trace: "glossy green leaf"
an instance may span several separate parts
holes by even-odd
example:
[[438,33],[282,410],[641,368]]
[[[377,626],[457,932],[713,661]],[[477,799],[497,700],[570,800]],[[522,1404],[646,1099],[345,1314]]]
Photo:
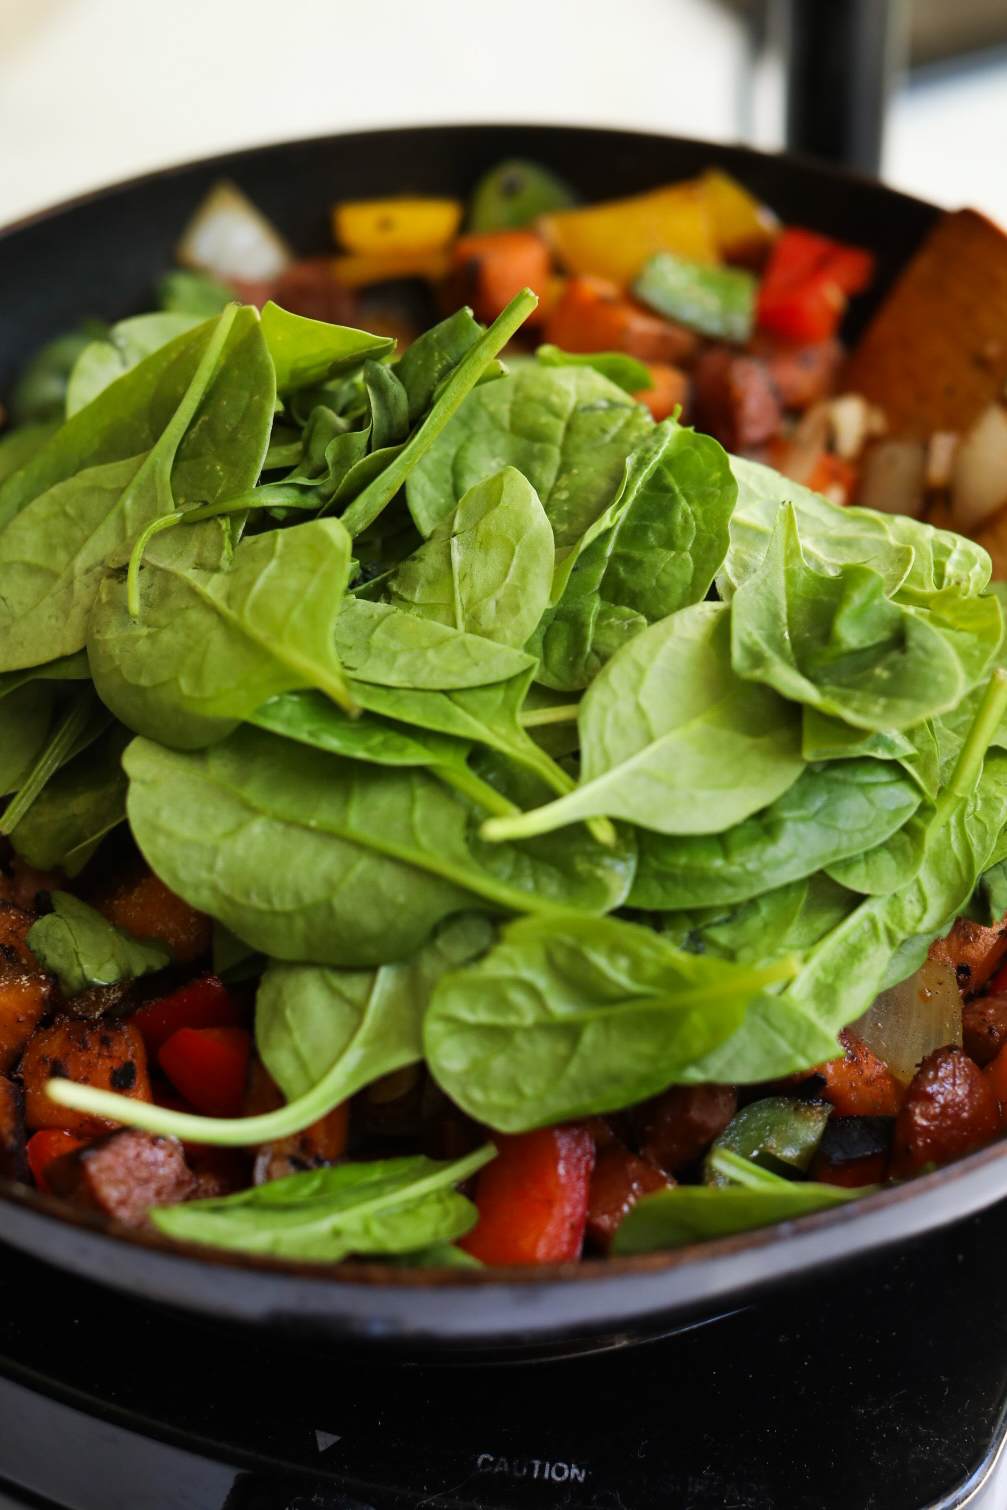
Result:
[[27,932],[26,941],[41,968],[55,975],[64,996],[72,997],[94,986],[106,986],[133,979],[164,968],[173,958],[170,947],[158,941],[142,942],[111,923],[92,907],[67,892],[54,891],[49,894],[53,910],[36,921]]
[[594,815],[622,818],[661,833],[691,834],[721,832],[773,801],[801,774],[798,711],[770,690],[735,677],[729,661],[730,611],[726,604],[701,603],[680,611],[640,634],[614,656],[595,679],[582,700],[579,720],[582,759],[581,780],[574,792],[519,818],[489,820],[484,831],[492,838],[525,838]]
[[551,527],[532,485],[519,473],[510,466],[468,490],[451,515],[434,530],[429,539],[394,570],[385,588],[388,601],[410,613],[518,649],[526,643],[548,604],[554,567],[554,547]]
[[272,301],[266,301],[261,314],[262,332],[275,369],[277,390],[282,393],[316,385],[335,375],[361,365],[367,358],[377,358],[390,352],[395,344],[393,338],[370,335],[362,331],[313,319],[287,311]]
[[154,538],[145,552],[140,573],[140,614],[135,620],[128,611],[127,584],[115,576],[105,577],[89,623],[88,653],[97,691],[109,708],[133,731],[181,748],[195,748],[223,737],[269,698],[299,687],[314,686],[345,706],[352,706],[334,642],[334,631],[350,568],[350,540],[338,520],[318,520],[245,538],[231,551],[226,522],[214,520],[191,526],[183,524]]
[[789,979],[797,966],[792,960],[754,969],[683,953],[648,929],[614,919],[525,919],[505,927],[500,940],[480,963],[444,976],[435,990],[424,1024],[424,1043],[430,1072],[449,1096],[475,1119],[503,1132],[514,1132],[629,1106],[662,1090],[738,1028],[750,999],[770,983]]

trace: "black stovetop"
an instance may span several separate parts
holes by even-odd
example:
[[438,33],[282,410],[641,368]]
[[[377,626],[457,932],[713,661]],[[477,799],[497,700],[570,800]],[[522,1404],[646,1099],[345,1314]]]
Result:
[[[374,1362],[330,1347],[311,1356],[123,1299],[0,1248],[0,1505],[99,1510],[481,1510],[486,1507],[592,1510],[905,1510],[962,1505],[988,1469],[1007,1414],[1007,1202],[996,1209],[911,1246],[658,1342],[568,1361],[490,1367]],[[1007,1503],[1007,1456],[969,1505],[998,1510]]]

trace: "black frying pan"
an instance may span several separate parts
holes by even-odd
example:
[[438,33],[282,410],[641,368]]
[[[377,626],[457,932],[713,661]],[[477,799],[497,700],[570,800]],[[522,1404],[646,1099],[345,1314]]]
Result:
[[[0,1238],[54,1265],[126,1291],[238,1323],[267,1324],[290,1340],[365,1342],[369,1348],[467,1354],[478,1348],[502,1357],[530,1348],[585,1346],[657,1333],[696,1317],[732,1308],[757,1291],[812,1270],[907,1240],[992,1203],[1007,1191],[1007,1142],[918,1181],[794,1223],[677,1252],[534,1271],[394,1272],[361,1262],[330,1270],[284,1262],[237,1258],[121,1231],[20,1186],[0,1187]],[[939,214],[935,208],[881,186],[797,159],[677,139],[599,129],[478,126],[372,132],[258,149],[159,173],[34,217],[0,236],[0,396],[35,348],[88,314],[113,320],[148,307],[155,279],[169,267],[180,230],[210,185],[221,176],[235,180],[303,253],[329,250],[328,209],[334,200],[412,191],[465,196],[481,172],[504,157],[525,156],[544,162],[571,180],[589,201],[634,192],[721,164],[776,210],[780,217],[875,249],[880,271],[870,299],[876,305]]]

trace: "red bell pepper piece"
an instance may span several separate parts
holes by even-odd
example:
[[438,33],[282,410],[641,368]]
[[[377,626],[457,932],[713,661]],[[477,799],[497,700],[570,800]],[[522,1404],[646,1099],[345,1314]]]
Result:
[[204,1115],[226,1118],[239,1116],[242,1110],[251,1043],[250,1034],[243,1029],[230,1027],[197,1029],[183,1026],[161,1046],[157,1059],[161,1068],[182,1096]]
[[579,1257],[585,1232],[591,1175],[595,1159],[594,1141],[588,1126],[568,1125],[495,1138],[499,1154],[478,1175],[475,1200],[479,1213],[478,1224],[459,1245],[485,1264],[529,1265],[572,1261]]
[[169,1038],[181,1028],[231,1028],[240,1026],[241,1020],[238,1009],[223,983],[216,976],[204,976],[191,981],[168,996],[154,1000],[139,1009],[131,1019],[142,1035],[149,1055],[154,1055]]
[[26,1152],[29,1166],[37,1188],[47,1194],[53,1193],[45,1178],[45,1170],[54,1160],[83,1146],[88,1140],[77,1137],[60,1129],[44,1129],[34,1133],[27,1143]]
[[774,245],[758,292],[757,321],[760,328],[786,341],[798,343],[825,341],[836,333],[846,307],[848,297],[865,289],[873,276],[875,261],[872,253],[793,226],[784,231]]

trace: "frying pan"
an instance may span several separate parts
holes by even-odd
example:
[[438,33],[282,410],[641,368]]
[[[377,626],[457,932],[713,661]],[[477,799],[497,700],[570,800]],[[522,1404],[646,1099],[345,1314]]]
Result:
[[[1007,1141],[913,1182],[793,1223],[673,1252],[536,1270],[390,1271],[372,1263],[347,1263],[337,1269],[221,1254],[127,1231],[17,1185],[0,1185],[0,1238],[51,1265],[143,1297],[229,1322],[263,1326],[290,1343],[365,1345],[371,1354],[507,1357],[608,1345],[658,1334],[745,1303],[760,1291],[919,1236],[993,1203],[1007,1191]],[[87,314],[114,320],[149,307],[152,286],[169,265],[180,230],[212,183],[224,176],[238,183],[303,254],[329,250],[328,209],[334,200],[408,192],[465,196],[481,172],[505,157],[526,156],[553,167],[591,200],[632,193],[721,165],[789,221],[874,248],[879,268],[874,289],[853,316],[862,325],[938,217],[936,208],[868,181],[798,159],[680,139],[602,129],[490,125],[370,132],[266,147],[161,172],[75,201],[10,228],[0,241],[0,396],[34,349]]]

